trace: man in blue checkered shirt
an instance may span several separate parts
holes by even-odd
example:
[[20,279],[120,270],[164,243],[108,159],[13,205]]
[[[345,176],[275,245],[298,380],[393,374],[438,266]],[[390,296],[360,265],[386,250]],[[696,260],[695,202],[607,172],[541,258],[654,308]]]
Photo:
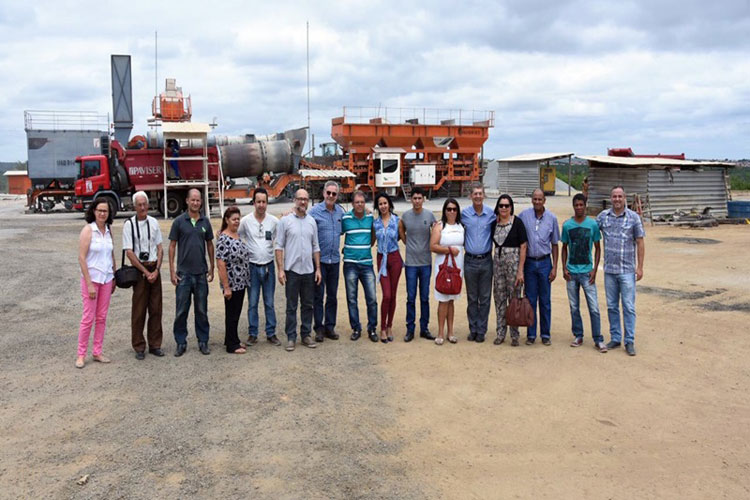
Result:
[[634,340],[636,319],[635,304],[636,289],[635,285],[643,276],[643,265],[645,254],[645,232],[639,215],[626,207],[626,193],[622,186],[614,186],[611,191],[612,208],[602,211],[597,218],[604,244],[604,264],[606,297],[611,339],[607,345],[608,349],[620,347],[622,340],[622,333],[620,321],[620,302],[622,303],[626,352],[631,356],[635,356]]

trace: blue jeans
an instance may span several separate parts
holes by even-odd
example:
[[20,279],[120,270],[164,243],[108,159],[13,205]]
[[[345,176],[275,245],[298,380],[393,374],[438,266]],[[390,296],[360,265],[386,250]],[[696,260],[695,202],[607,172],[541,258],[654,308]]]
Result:
[[[534,311],[535,318],[534,322],[527,330],[527,339],[535,339],[537,335],[537,324],[539,324],[541,339],[550,339],[551,307],[551,284],[548,279],[552,268],[551,258],[547,257],[546,259],[539,261],[527,259],[524,266],[524,271],[525,291]],[[537,301],[539,305],[537,315]]]
[[375,275],[371,264],[361,264],[345,262],[343,266],[344,275],[350,325],[353,331],[362,332],[359,314],[357,299],[358,293],[358,281],[362,283],[364,291],[367,308],[367,331],[372,332],[376,330],[377,324],[377,307],[376,294]]
[[419,288],[420,304],[420,333],[428,332],[430,313],[429,304],[430,282],[432,271],[432,265],[426,265],[422,266],[405,266],[405,270],[407,294],[406,327],[407,334],[414,334],[415,329],[416,313],[415,303],[418,288]]
[[569,301],[572,325],[572,332],[575,337],[579,338],[583,338],[583,324],[580,309],[580,288],[583,288],[589,313],[592,331],[592,336],[595,343],[603,342],[603,337],[601,333],[601,326],[600,313],[598,304],[596,284],[589,284],[589,273],[570,273],[571,280],[566,283],[567,293]]
[[608,316],[610,327],[611,342],[622,342],[622,333],[620,321],[620,312],[619,307],[621,301],[622,305],[625,334],[625,344],[634,342],[636,319],[635,305],[636,291],[636,282],[634,273],[617,274],[605,273],[605,286]]
[[250,337],[258,338],[259,322],[258,307],[261,291],[262,291],[265,314],[265,326],[266,338],[275,335],[276,323],[276,318],[274,306],[275,282],[276,282],[275,275],[274,262],[272,261],[265,265],[260,265],[250,264],[250,285],[248,289],[248,308],[247,312],[248,322],[248,333]]
[[209,324],[207,314],[207,298],[209,289],[206,274],[190,274],[178,272],[179,281],[176,288],[176,311],[173,326],[174,337],[177,344],[187,344],[187,319],[191,303],[191,294],[194,298],[195,310],[194,312],[195,330],[199,342],[209,342]]
[[322,330],[326,332],[333,332],[336,323],[337,307],[337,292],[339,280],[340,268],[340,263],[321,263],[321,283],[316,285],[314,299],[314,331]]

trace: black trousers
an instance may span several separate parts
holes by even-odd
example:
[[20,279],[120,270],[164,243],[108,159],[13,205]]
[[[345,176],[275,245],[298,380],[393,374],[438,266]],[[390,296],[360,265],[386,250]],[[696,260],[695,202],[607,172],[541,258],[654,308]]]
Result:
[[224,299],[225,309],[225,339],[224,343],[228,352],[233,352],[240,347],[240,341],[238,335],[238,324],[243,308],[245,289],[233,291],[230,299]]
[[314,273],[304,274],[299,274],[287,269],[285,272],[287,280],[286,285],[286,324],[285,328],[287,339],[296,341],[297,335],[297,316],[298,300],[300,305],[300,334],[302,338],[311,335],[313,316],[313,303],[315,282],[314,277]]

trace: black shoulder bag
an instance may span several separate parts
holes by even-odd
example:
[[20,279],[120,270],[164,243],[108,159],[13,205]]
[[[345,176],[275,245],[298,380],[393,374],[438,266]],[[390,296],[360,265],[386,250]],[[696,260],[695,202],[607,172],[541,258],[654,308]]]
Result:
[[[125,253],[126,251],[123,247],[122,254],[121,266],[115,273],[115,278],[116,286],[120,288],[129,288],[138,283],[141,278],[141,272],[135,266],[125,265]],[[132,219],[131,222],[132,241],[135,241],[135,234],[133,226],[134,224]]]

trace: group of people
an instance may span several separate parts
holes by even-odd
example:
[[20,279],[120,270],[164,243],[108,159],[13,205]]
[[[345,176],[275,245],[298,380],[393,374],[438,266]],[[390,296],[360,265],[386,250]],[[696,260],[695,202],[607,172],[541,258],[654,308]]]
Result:
[[[456,198],[445,200],[439,221],[423,205],[426,195],[417,187],[410,192],[412,208],[398,217],[391,198],[385,193],[375,194],[372,211],[367,208],[365,193],[356,190],[352,195],[352,209],[346,212],[338,202],[339,185],[331,180],[324,185],[324,201],[307,210],[311,198],[304,188],[295,193],[293,210],[279,219],[267,212],[269,194],[260,187],[253,192],[254,212],[242,217],[239,208],[231,206],[223,214],[220,230],[214,235],[209,219],[201,214],[202,198],[197,188],[188,191],[186,212],[174,219],[169,236],[169,266],[171,283],[175,286],[176,309],[173,330],[178,358],[187,351],[187,318],[192,302],[199,352],[209,354],[208,288],[217,268],[225,306],[225,346],[228,353],[242,354],[259,339],[259,301],[263,297],[266,341],[279,347],[274,300],[276,282],[285,287],[286,305],[285,328],[287,352],[295,350],[298,334],[304,347],[313,348],[326,339],[340,339],[336,329],[340,270],[342,266],[352,341],[360,339],[363,330],[358,307],[358,290],[364,288],[367,337],[373,342],[392,343],[398,284],[403,271],[406,276],[406,343],[415,339],[417,318],[416,298],[420,300],[419,337],[440,344],[459,340],[454,332],[455,302],[461,294],[433,293],[438,304],[438,335],[429,332],[431,282],[436,282],[442,264],[458,268],[465,284],[469,341],[485,342],[492,294],[497,315],[495,345],[504,344],[508,329],[513,347],[520,344],[520,329],[506,324],[506,309],[511,298],[526,295],[534,310],[534,322],[527,328],[526,345],[534,344],[538,333],[543,344],[551,345],[551,284],[556,278],[561,240],[563,272],[569,299],[574,348],[584,343],[579,294],[583,287],[589,311],[594,346],[601,352],[621,346],[620,303],[624,317],[625,347],[629,355],[635,355],[635,282],[643,277],[644,231],[640,216],[627,208],[625,190],[619,185],[611,190],[612,207],[601,212],[596,220],[586,217],[586,197],[580,193],[573,197],[574,215],[559,228],[556,216],[545,208],[546,197],[540,189],[532,192],[532,206],[515,216],[513,199],[507,194],[500,195],[494,210],[484,203],[484,187],[478,183],[471,187],[471,205],[462,210]],[[143,361],[147,352],[160,357],[165,355],[162,345],[162,295],[160,271],[163,257],[162,235],[157,221],[148,215],[149,201],[144,191],[132,195],[136,214],[123,222],[122,252],[143,276],[132,290],[131,339],[136,358]],[[105,200],[96,200],[88,207],[79,241],[83,311],[79,332],[77,367],[84,367],[90,333],[94,328],[93,361],[109,363],[102,351],[105,323],[117,264],[111,232],[112,215]],[[604,344],[595,285],[604,237],[604,276],[611,340]],[[246,343],[239,341],[238,326],[247,290],[248,337]],[[378,332],[376,279],[381,284],[380,327]],[[400,255],[399,240],[405,245],[405,259]]]

